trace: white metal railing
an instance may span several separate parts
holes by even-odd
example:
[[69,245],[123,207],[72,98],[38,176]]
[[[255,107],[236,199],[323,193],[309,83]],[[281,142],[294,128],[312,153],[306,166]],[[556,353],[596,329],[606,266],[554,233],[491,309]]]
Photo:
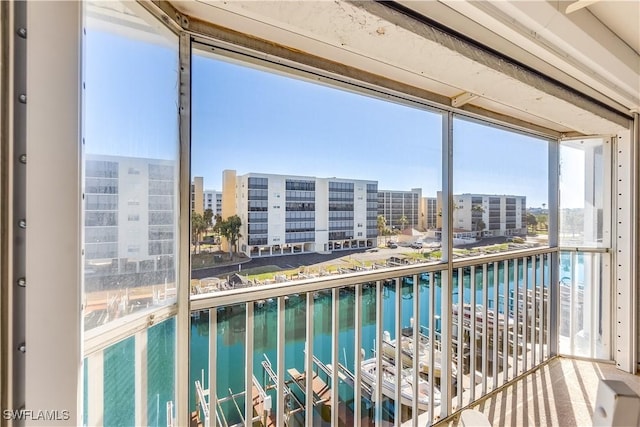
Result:
[[[209,318],[208,350],[214,362],[204,367],[210,371],[207,397],[212,421],[230,417],[220,402],[231,389],[225,382],[239,376],[246,390],[243,419],[250,419],[267,397],[275,403],[270,416],[277,425],[315,425],[319,420],[328,425],[429,425],[471,404],[478,399],[550,358],[549,316],[551,312],[550,288],[553,248],[537,248],[482,257],[460,259],[447,263],[413,265],[232,290],[193,296],[191,302],[192,312]],[[245,363],[221,364],[222,359],[229,359],[235,355],[244,355]],[[258,388],[253,385],[253,377],[264,380]],[[263,370],[263,358],[268,360],[269,372]],[[241,365],[241,372],[227,372]]]

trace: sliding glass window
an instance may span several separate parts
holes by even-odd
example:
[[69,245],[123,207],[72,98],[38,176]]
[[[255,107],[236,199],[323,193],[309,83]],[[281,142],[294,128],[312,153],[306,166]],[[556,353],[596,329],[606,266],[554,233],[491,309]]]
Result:
[[83,129],[84,153],[83,159],[84,215],[84,308],[85,330],[96,328],[123,317],[175,302],[176,289],[178,200],[178,145],[177,92],[178,72],[177,37],[172,34],[137,4],[116,2],[100,3],[88,2],[85,6]]
[[[250,282],[268,283],[278,276],[321,275],[344,269],[369,268],[413,262],[428,262],[440,259],[436,198],[441,186],[441,114],[401,104],[330,86],[336,82],[310,74],[289,72],[288,76],[248,62],[241,63],[223,56],[211,54],[211,49],[196,50],[193,60],[192,209],[193,213],[192,262],[194,279],[218,277],[221,283],[193,281],[192,293],[203,293],[236,286],[228,281],[228,273],[239,272]],[[236,233],[230,233],[229,224],[236,217]]]
[[85,423],[92,425],[167,425],[168,402],[175,401],[175,362],[176,348],[175,313],[179,241],[178,226],[178,171],[179,167],[178,110],[178,38],[136,2],[90,2],[84,2],[82,131],[83,151],[82,163],[83,211],[83,303],[85,366]]
[[[338,277],[361,271],[377,271],[415,264],[428,266],[440,260],[440,234],[437,229],[436,195],[442,188],[442,115],[419,105],[390,98],[384,100],[365,90],[358,93],[346,84],[264,62],[257,64],[247,57],[242,63],[202,47],[193,52],[192,227],[205,216],[201,234],[192,236],[192,292],[196,301],[230,289],[254,290],[271,285],[294,286],[304,279]],[[354,349],[355,336],[361,336],[363,357],[372,358],[375,340],[376,284],[368,283],[359,290],[365,297],[355,297],[356,287],[304,293],[292,292],[286,297],[244,302],[192,313],[191,384],[201,384],[220,404],[211,406],[211,419],[217,416],[230,423],[240,422],[245,412],[247,381],[261,384],[253,399],[270,400],[273,418],[281,411],[294,418],[328,422],[331,413],[319,406],[310,414],[299,373],[308,372],[306,353],[311,346],[314,366],[327,366],[338,361],[354,371],[362,349]],[[385,300],[385,330],[397,339],[397,325],[409,327],[412,313],[409,299],[400,322],[395,322],[393,299]],[[191,392],[192,403],[203,417],[209,406],[196,387]],[[279,378],[288,383],[285,407],[279,406],[274,391]],[[340,387],[338,401],[354,405],[354,390]],[[384,285],[385,298],[398,292],[392,280]],[[327,370],[318,373],[324,382],[332,382]],[[408,276],[403,296],[412,286]],[[385,420],[394,409],[386,405]],[[231,233],[235,219],[237,234]],[[361,320],[353,316],[362,310]],[[367,417],[363,402],[362,417]]]
[[453,233],[454,257],[481,255],[547,245],[549,229],[549,141],[473,121],[457,118],[454,120],[453,139]]

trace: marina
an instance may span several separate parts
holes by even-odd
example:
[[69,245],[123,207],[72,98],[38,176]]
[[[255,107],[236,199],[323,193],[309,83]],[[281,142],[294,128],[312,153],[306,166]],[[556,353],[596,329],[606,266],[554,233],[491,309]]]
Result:
[[[419,276],[420,320],[417,348],[413,342],[414,315],[413,310],[413,284],[402,278],[397,286],[395,280],[386,282],[378,295],[375,286],[363,285],[361,299],[361,354],[356,354],[353,344],[355,330],[354,305],[356,295],[352,288],[342,288],[337,292],[338,302],[332,301],[332,292],[315,292],[313,296],[313,371],[307,375],[305,357],[307,307],[305,294],[291,294],[284,302],[284,347],[280,353],[284,358],[284,391],[277,390],[279,372],[274,368],[277,357],[277,299],[262,300],[253,304],[253,361],[252,417],[254,426],[283,425],[275,418],[277,393],[285,393],[284,426],[304,425],[306,410],[313,409],[315,425],[332,425],[332,389],[337,389],[338,417],[340,425],[353,426],[356,394],[361,397],[359,417],[364,425],[372,425],[378,409],[382,412],[383,424],[392,424],[399,413],[403,422],[411,418],[413,402],[413,358],[418,356],[418,412],[438,413],[441,401],[440,390],[442,380],[441,289],[438,273]],[[457,390],[468,392],[477,387],[485,376],[487,381],[508,369],[512,372],[527,354],[534,351],[530,338],[541,336],[541,325],[535,315],[545,309],[548,293],[539,287],[526,289],[523,283],[515,287],[511,278],[506,290],[500,282],[497,290],[493,288],[492,271],[485,287],[480,277],[470,281],[470,272],[463,272],[461,286],[454,281],[451,322],[453,333],[448,342],[452,363],[449,369],[454,400],[464,398],[457,395]],[[244,304],[219,309],[217,314],[216,359],[219,366],[238,366],[230,372],[216,372],[215,425],[210,418],[209,425],[226,427],[244,424],[245,382],[246,308]],[[208,425],[210,395],[203,386],[207,377],[209,330],[208,312],[201,312],[192,318],[192,405],[195,425]],[[375,361],[376,362],[376,305],[382,308],[381,364],[383,371],[380,408],[376,407]],[[401,331],[401,367],[395,361],[395,339],[393,331]],[[397,291],[402,292],[400,327],[396,324],[394,300]],[[361,390],[354,393],[356,357],[360,359]],[[333,307],[338,307],[338,336],[332,338]],[[396,381],[400,381],[401,399],[399,411],[395,409]],[[312,381],[313,398],[308,403],[305,397],[307,379]],[[458,324],[458,295],[462,295],[462,324]],[[332,341],[338,346],[339,360],[333,360]],[[487,310],[477,302],[487,301]],[[520,328],[514,328],[516,317],[520,322]],[[338,378],[338,384],[332,384],[332,378]],[[197,380],[203,392],[197,392]],[[333,365],[339,372],[334,375]]]

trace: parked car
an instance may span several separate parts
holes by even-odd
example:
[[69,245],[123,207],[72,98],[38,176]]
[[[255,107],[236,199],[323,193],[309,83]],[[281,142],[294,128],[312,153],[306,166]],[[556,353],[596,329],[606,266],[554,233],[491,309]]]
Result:
[[421,242],[414,242],[411,244],[411,248],[418,249],[422,249],[423,247],[423,243]]
[[388,241],[386,245],[389,248],[394,249],[398,247],[396,243],[392,241]]

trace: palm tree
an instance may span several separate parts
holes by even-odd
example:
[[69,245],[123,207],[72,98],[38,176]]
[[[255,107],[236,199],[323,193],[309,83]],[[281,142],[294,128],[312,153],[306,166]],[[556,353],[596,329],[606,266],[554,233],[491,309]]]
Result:
[[538,222],[536,216],[529,212],[529,213],[526,214],[526,218],[527,224],[530,229],[531,232],[535,232],[536,228],[537,228]]
[[[228,240],[229,244],[229,249],[230,259],[234,258],[233,257],[233,249],[241,235],[240,230],[242,224],[241,219],[236,215],[234,215],[222,221],[220,225],[220,234]],[[237,247],[236,250],[237,253]]]
[[540,214],[536,216],[537,222],[539,229],[542,229],[546,230],[549,228],[548,227],[547,223],[548,219],[546,214]]
[[207,227],[207,232],[213,225],[213,221],[214,215],[212,209],[206,209],[203,214],[203,218]]
[[203,215],[198,213],[192,213],[191,222],[192,243],[195,245],[194,251],[197,253],[199,252],[199,243],[201,239],[201,235],[207,230],[207,226]]
[[380,241],[379,239],[381,235],[382,236],[383,236],[387,228],[386,219],[383,215],[378,215],[377,217],[377,221],[378,241],[378,245]]
[[400,223],[402,227],[402,230],[404,230],[408,222],[408,220],[405,215],[402,215],[399,220]]
[[485,212],[485,210],[481,204],[474,204],[471,209],[472,213],[472,219],[473,231],[482,231],[487,226],[482,219],[482,216]]
[[217,238],[218,243],[220,246],[221,230],[221,226],[223,222],[223,220],[220,214],[216,214],[213,219],[214,220],[214,224],[212,228],[212,231]]

